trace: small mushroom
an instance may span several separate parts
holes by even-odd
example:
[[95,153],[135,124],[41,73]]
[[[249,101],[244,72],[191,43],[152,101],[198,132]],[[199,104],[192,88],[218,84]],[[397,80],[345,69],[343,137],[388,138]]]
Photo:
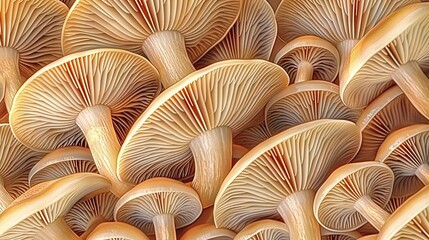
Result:
[[157,240],[176,240],[176,228],[181,228],[190,224],[196,220],[203,210],[197,193],[193,189],[178,181],[166,178],[152,178],[138,185],[122,196],[117,203],[114,211],[115,220],[127,223],[138,228],[149,235],[155,234]]
[[86,239],[89,240],[150,240],[147,236],[137,228],[131,225],[125,223],[119,222],[106,222],[98,225],[90,234]]
[[255,222],[248,225],[235,236],[234,240],[257,240],[261,239],[280,240],[290,240],[288,227],[284,223],[274,220],[266,219]]
[[184,240],[233,240],[236,234],[230,230],[223,228],[217,228],[212,224],[201,224],[196,226],[195,226],[190,229],[184,233],[182,237],[179,239]]
[[335,80],[339,70],[340,57],[336,48],[330,42],[315,36],[303,36],[292,40],[285,45],[277,54],[274,60],[274,62],[283,67],[290,77],[292,83],[294,83],[316,79],[331,82]]

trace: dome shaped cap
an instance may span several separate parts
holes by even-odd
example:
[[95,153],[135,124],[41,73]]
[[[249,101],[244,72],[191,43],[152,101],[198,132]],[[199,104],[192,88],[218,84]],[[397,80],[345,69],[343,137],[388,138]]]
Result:
[[236,234],[230,230],[223,228],[217,228],[212,224],[201,224],[196,226],[195,226],[190,229],[184,233],[180,239],[181,240],[219,240],[217,239],[226,240],[232,240]]
[[242,230],[237,234],[234,240],[256,240],[260,239],[281,240],[289,240],[289,232],[287,226],[283,223],[278,221],[266,219],[255,222],[248,225]]
[[131,225],[125,223],[119,222],[105,222],[97,226],[86,239],[89,240],[150,240],[147,236],[137,228]]

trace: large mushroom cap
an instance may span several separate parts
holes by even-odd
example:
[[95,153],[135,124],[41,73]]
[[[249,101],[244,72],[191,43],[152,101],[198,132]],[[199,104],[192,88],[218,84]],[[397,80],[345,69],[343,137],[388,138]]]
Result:
[[288,227],[283,223],[275,220],[265,219],[252,223],[248,225],[241,231],[235,236],[234,240],[256,240],[260,239],[281,240],[289,240],[289,234]]
[[381,145],[375,158],[376,161],[383,162],[391,168],[395,176],[394,188],[392,196],[397,197],[404,197],[412,195],[425,185],[429,184],[429,148],[428,144],[429,140],[429,125],[419,124],[417,125],[412,125],[398,130],[390,134]]
[[277,54],[273,61],[283,67],[289,75],[292,82],[297,82],[315,79],[333,82],[338,74],[340,59],[338,51],[330,42],[315,36],[303,36],[292,40],[285,45]]
[[[75,202],[89,193],[100,190],[107,190],[110,186],[110,182],[105,178],[97,174],[89,173],[78,173],[58,179],[46,182],[36,185],[17,198],[7,209],[0,214],[0,239],[46,239],[43,232],[44,228],[51,224],[55,224],[56,220],[65,215]],[[39,232],[42,235],[38,236]]]
[[176,31],[183,35],[188,55],[191,61],[196,60],[222,39],[237,19],[241,5],[241,0],[220,0],[214,1],[202,0],[158,0],[140,1],[134,0],[120,1],[110,0],[106,1],[92,0],[82,0],[74,4],[70,11],[64,24],[62,35],[63,52],[69,53],[98,48],[116,48],[142,54],[142,44],[151,34],[163,31]]
[[398,86],[394,86],[382,94],[366,107],[359,118],[356,123],[361,130],[362,134],[362,145],[360,150],[354,160],[355,162],[368,161],[373,161],[381,144],[390,133],[401,128],[414,124],[423,123],[429,123],[428,119],[427,119],[417,111]]
[[[346,61],[343,69],[340,74],[340,95],[346,105],[355,108],[365,107],[380,94],[392,85],[392,78],[401,88],[410,100],[423,115],[428,116],[427,105],[429,98],[427,94],[427,88],[429,81],[422,71],[427,71],[429,67],[429,3],[416,3],[404,7],[396,11],[382,21],[373,29],[354,47]],[[384,1],[387,2],[397,2],[395,1]]]
[[323,184],[317,192],[314,202],[314,213],[319,223],[325,228],[331,231],[336,231],[343,232],[355,230],[364,225],[368,220],[361,214],[356,207],[358,201],[369,199],[374,203],[383,208],[390,198],[393,185],[393,174],[387,165],[379,162],[363,162],[345,165],[335,170]]
[[31,170],[28,176],[28,181],[31,187],[42,182],[48,181],[60,178],[65,176],[70,175],[75,173],[86,172],[98,173],[98,171],[91,154],[90,150],[87,148],[76,146],[70,146],[68,147],[60,148],[53,151],[45,155],[41,160],[37,162]]
[[223,228],[217,228],[212,224],[202,224],[193,227],[184,233],[180,239],[181,240],[232,240],[236,234],[230,230]]
[[155,234],[154,217],[161,215],[172,215],[174,218],[174,224],[176,228],[180,228],[189,225],[198,218],[202,211],[202,207],[197,193],[191,188],[180,182],[166,178],[152,178],[138,185],[121,197],[117,203],[114,212],[115,220],[130,224],[138,228],[149,235]]
[[222,60],[235,59],[263,59],[268,60],[270,56],[277,34],[277,28],[274,13],[272,9],[266,0],[244,0],[240,13],[236,22],[222,41],[220,42],[208,52],[197,62],[195,64],[197,68],[201,68]]
[[316,120],[287,130],[268,139],[251,150],[235,165],[225,180],[216,198],[214,212],[216,227],[225,227],[238,232],[251,222],[266,218],[279,218],[277,210],[280,203],[288,196],[301,190],[317,190],[329,174],[337,167],[350,161],[356,153],[360,144],[360,132],[352,122],[341,120]]
[[95,228],[87,238],[87,240],[150,240],[147,236],[137,228],[131,225],[125,223],[119,222],[105,222],[107,223],[102,223]]
[[276,134],[287,129],[309,121],[324,119],[341,119],[356,122],[361,112],[360,110],[350,108],[344,105],[339,96],[339,89],[337,85],[323,81],[314,81],[295,83],[282,90],[270,99],[265,108],[266,123],[267,127],[272,134]]
[[48,65],[31,77],[19,91],[15,99],[10,117],[12,130],[17,138],[24,144],[32,148],[47,151],[70,145],[82,145],[84,141],[84,135],[75,120],[81,112],[88,107],[101,105],[110,107],[113,122],[118,138],[122,142],[131,126],[137,118],[146,108],[159,91],[160,85],[157,72],[147,60],[142,57],[122,50],[108,49],[98,49],[69,55],[58,60]]

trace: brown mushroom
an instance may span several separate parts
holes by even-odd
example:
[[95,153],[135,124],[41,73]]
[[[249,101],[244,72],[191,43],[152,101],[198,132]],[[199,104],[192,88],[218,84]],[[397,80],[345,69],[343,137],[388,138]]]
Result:
[[234,240],[256,240],[260,239],[281,240],[290,240],[288,227],[284,223],[274,220],[266,219],[255,222],[248,225],[235,236]]
[[184,233],[182,237],[179,239],[184,240],[233,240],[236,234],[230,230],[223,228],[217,228],[212,224],[201,224],[196,226],[195,226],[190,229]]
[[105,222],[107,223],[102,223],[95,228],[86,239],[89,240],[150,240],[147,236],[137,228],[131,225],[125,223],[119,222]]
[[160,79],[164,87],[168,88],[195,70],[192,63],[198,59],[224,37],[237,19],[241,6],[241,0],[176,0],[162,1],[156,0],[140,1],[92,0],[80,0],[73,6],[64,24],[62,36],[62,44],[64,53],[72,53],[95,48],[119,48],[140,54],[144,53],[160,72]]
[[84,140],[88,141],[98,171],[112,182],[112,191],[115,195],[120,196],[132,187],[130,185],[119,180],[116,172],[117,162],[117,155],[120,149],[120,143],[133,123],[160,91],[160,85],[157,71],[147,60],[140,56],[123,50],[107,49],[98,49],[69,55],[49,65],[31,77],[19,91],[13,105],[10,115],[11,127],[16,137],[24,144],[33,148],[46,151],[65,146],[83,144]]

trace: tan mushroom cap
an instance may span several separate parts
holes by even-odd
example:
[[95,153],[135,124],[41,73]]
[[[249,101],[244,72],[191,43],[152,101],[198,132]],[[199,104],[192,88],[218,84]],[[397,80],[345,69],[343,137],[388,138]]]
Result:
[[287,43],[277,54],[274,60],[274,62],[283,67],[290,77],[291,81],[295,83],[315,79],[333,82],[338,74],[340,61],[340,57],[338,52],[334,45],[325,40],[315,36],[308,35],[299,37]]
[[429,70],[429,30],[429,3],[416,3],[404,7],[396,11],[387,17],[382,21],[361,40],[352,50],[340,74],[340,95],[346,105],[355,108],[365,107],[380,94],[392,85],[392,79],[404,92],[416,108],[425,116],[429,116],[429,96],[427,93],[429,86],[429,80],[423,72]]
[[98,173],[98,171],[91,154],[90,150],[87,148],[76,146],[71,146],[67,147],[59,148],[45,155],[41,160],[36,163],[29,173],[28,177],[28,181],[31,187],[42,182],[48,181],[60,178],[65,176],[70,175],[75,173],[86,172]]
[[209,66],[191,74],[159,95],[156,99],[140,117],[134,125],[123,145],[118,158],[118,174],[123,181],[137,184],[152,177],[167,177],[182,180],[194,176],[193,186],[199,193],[204,207],[212,205],[221,183],[231,167],[231,153],[232,137],[244,128],[249,121],[261,111],[270,97],[288,84],[288,75],[278,66],[264,60],[226,60]]
[[367,106],[363,111],[356,123],[361,130],[362,134],[362,145],[360,151],[353,161],[355,162],[368,161],[373,161],[381,144],[390,133],[401,128],[414,124],[425,123],[429,123],[429,120],[419,113],[415,107],[411,103],[398,86],[394,86],[382,94]]
[[277,34],[277,27],[274,12],[266,0],[244,0],[238,19],[223,40],[220,42],[204,55],[199,61],[195,63],[196,68],[202,68],[219,61],[231,59],[261,59],[268,60],[270,56]]
[[0,213],[16,198],[25,192],[29,188],[28,181],[29,172],[34,165],[42,158],[44,154],[35,151],[28,148],[17,140],[14,136],[10,128],[9,124],[0,124]]
[[287,225],[282,222],[277,221],[268,219],[260,220],[261,221],[254,222],[248,225],[235,236],[234,240],[256,240],[260,239],[281,240],[289,240],[289,231]]
[[67,7],[58,1],[36,0],[23,0],[19,1],[1,0],[0,5],[2,6],[0,28],[1,30],[0,37],[0,100],[4,99],[8,110],[10,110],[14,96],[24,81],[42,67],[62,57],[60,36],[62,27],[68,11]]
[[102,223],[96,227],[86,239],[89,240],[150,240],[147,236],[137,228],[131,225],[125,223],[119,222],[105,222],[107,223]]
[[[348,162],[352,159],[359,148],[360,142],[360,134],[358,128],[351,122],[343,120],[317,120],[289,129],[270,138],[249,151],[234,167],[225,180],[216,198],[214,212],[215,223],[217,227],[225,227],[235,231],[241,231],[247,224],[261,219],[272,218],[279,218],[279,212],[289,227],[292,240],[294,231],[298,231],[297,227],[307,227],[313,217],[312,210],[312,205],[314,193],[332,171],[339,166]],[[296,222],[288,220],[289,212],[299,216],[306,216],[305,219],[297,219]],[[286,202],[296,202],[295,210],[286,210]],[[312,232],[314,239],[320,238],[320,233]],[[318,226],[313,229],[317,231]]]
[[[344,232],[355,230],[362,226],[368,221],[375,227],[379,229],[385,219],[378,216],[388,217],[388,213],[383,211],[378,213],[377,211],[385,206],[390,198],[393,186],[394,175],[387,165],[379,162],[363,162],[361,163],[353,163],[342,166],[335,170],[323,184],[318,191],[315,197],[314,204],[314,213],[319,223],[325,228],[331,231]],[[376,227],[374,221],[378,224]]]
[[428,144],[429,140],[429,124],[416,124],[395,131],[389,135],[381,145],[374,160],[382,162],[389,166],[395,175],[395,181],[392,196],[397,197],[404,197],[412,195],[425,185],[429,185],[429,148]]
[[326,233],[322,236],[322,240],[354,240],[358,239],[363,236],[362,235],[355,231],[351,231],[353,232],[341,233],[336,233],[332,232],[330,233]]
[[100,175],[91,173],[78,173],[58,179],[46,182],[36,185],[21,195],[4,211],[0,215],[0,239],[56,239],[60,236],[66,239],[79,239],[68,227],[62,218],[79,199],[92,192],[102,190],[110,189],[110,182],[105,178]]
[[92,231],[95,228],[100,224],[104,222],[110,222],[114,221],[114,208],[118,200],[118,199],[113,193],[109,192],[97,194],[94,196],[88,196],[82,199],[78,202],[72,207],[64,218],[65,221],[75,233],[83,239],[86,239],[87,237]]
[[180,239],[181,240],[232,240],[236,234],[236,233],[232,232],[232,231],[225,228],[217,228],[212,224],[202,224],[194,227],[185,232]]
[[361,111],[357,109],[352,109],[344,105],[339,96],[339,87],[335,84],[324,81],[315,81],[302,82],[293,84],[282,90],[270,99],[265,108],[266,123],[267,127],[272,134],[276,134],[280,132],[303,123],[315,120],[324,119],[341,119],[355,122],[360,115]]
[[233,138],[233,142],[245,148],[250,150],[251,149],[259,144],[272,136],[272,135],[269,131],[264,121],[258,125],[248,128],[242,131]]
[[[114,212],[115,220],[127,223],[138,228],[147,234],[153,235],[156,231],[157,239],[175,239],[175,229],[184,227],[197,220],[202,211],[202,207],[197,193],[190,187],[178,181],[166,178],[152,178],[138,185],[121,197],[117,203]],[[162,238],[157,234],[168,232],[170,238]]]

